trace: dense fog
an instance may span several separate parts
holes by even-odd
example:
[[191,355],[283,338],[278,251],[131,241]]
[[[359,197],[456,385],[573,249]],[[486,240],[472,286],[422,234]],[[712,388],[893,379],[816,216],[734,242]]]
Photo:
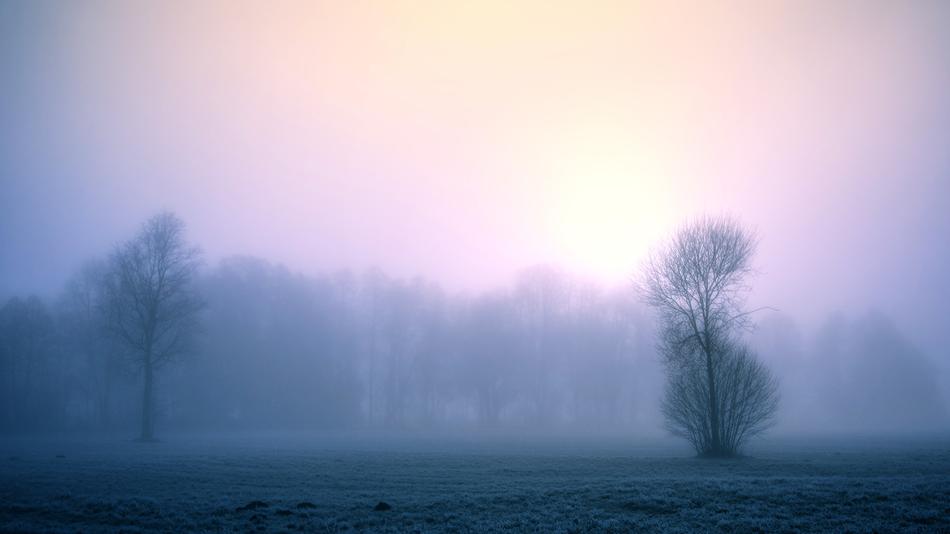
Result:
[[[307,276],[257,257],[232,257],[202,269],[196,285],[205,304],[194,345],[158,370],[155,410],[161,430],[390,430],[469,430],[544,431],[655,436],[663,431],[658,404],[663,387],[652,317],[631,286],[608,291],[547,265],[522,270],[510,286],[479,294],[450,293],[423,278],[397,279],[380,270]],[[756,349],[780,379],[782,401],[776,433],[938,433],[948,428],[946,381],[932,357],[924,353],[882,312],[830,315],[815,330],[805,330],[786,314],[768,311],[750,335]],[[105,260],[91,260],[75,273],[55,299],[11,297],[0,310],[0,357],[4,376],[2,426],[4,432],[67,430],[132,431],[140,414],[142,370],[103,328],[97,282]]]
[[950,185],[948,79],[950,9],[940,3],[862,5],[843,2],[818,10],[806,3],[725,8],[606,4],[581,11],[559,4],[379,6],[287,2],[261,10],[244,3],[156,4],[142,10],[121,3],[39,2],[0,4],[0,372],[0,432],[11,435],[35,432],[138,432],[146,378],[135,351],[116,334],[118,317],[105,306],[121,249],[153,215],[167,211],[182,218],[186,245],[196,247],[194,328],[153,372],[155,433],[255,431],[562,433],[665,436],[661,406],[665,384],[657,316],[641,292],[645,259],[687,222],[728,213],[756,236],[745,304],[752,321],[737,333],[777,378],[780,400],[771,435],[944,433],[950,430],[950,355],[944,338],[950,326]]

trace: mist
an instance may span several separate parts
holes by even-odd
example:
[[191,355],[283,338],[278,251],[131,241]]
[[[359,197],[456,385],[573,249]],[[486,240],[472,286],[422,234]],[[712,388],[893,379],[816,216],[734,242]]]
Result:
[[[510,285],[487,293],[451,293],[422,278],[396,279],[377,269],[359,273],[344,271],[308,277],[258,257],[230,257],[202,270],[197,286],[206,306],[201,313],[201,333],[194,345],[163,369],[156,388],[162,429],[197,431],[295,430],[469,431],[618,433],[649,438],[663,433],[658,404],[663,385],[652,317],[633,288],[606,290],[546,265],[523,270]],[[780,434],[905,434],[912,431],[935,435],[948,429],[946,376],[939,360],[925,353],[882,311],[831,314],[816,328],[809,330],[784,313],[767,311],[750,336],[759,353],[781,378],[782,408],[776,431]],[[4,427],[8,432],[64,430],[74,431],[135,429],[138,416],[141,373],[122,347],[98,332],[89,303],[94,294],[89,275],[101,261],[78,270],[55,300],[13,297],[2,306],[6,375]]]
[[[777,411],[742,451],[791,451],[802,439],[854,445],[870,438],[945,444],[950,432],[950,355],[943,337],[950,328],[950,155],[943,145],[950,136],[950,8],[938,2],[812,2],[678,6],[630,2],[415,3],[202,3],[39,2],[0,4],[0,391],[0,434],[13,451],[81,440],[254,443],[264,435],[288,446],[295,435],[345,449],[429,439],[449,443],[563,444],[623,451],[627,444],[658,444],[663,454],[684,450],[664,415],[670,377],[665,317],[645,294],[646,267],[685,227],[703,220],[734,220],[755,242],[738,312],[750,318],[727,336],[766,367],[777,384]],[[186,253],[174,340],[154,351],[128,335],[137,293],[120,294],[136,257],[133,242],[163,216]],[[0,523],[1,528],[55,528],[54,523]]]
[[[797,373],[827,358],[817,341],[832,320],[859,321],[870,313],[882,315],[934,383],[934,402],[946,408],[950,365],[941,335],[950,325],[942,308],[950,293],[944,274],[950,269],[950,185],[947,156],[937,142],[949,133],[945,42],[943,6],[836,6],[820,24],[805,6],[759,7],[727,20],[711,9],[702,25],[670,8],[602,6],[561,27],[569,7],[472,7],[450,15],[438,7],[387,14],[400,23],[381,26],[382,10],[289,4],[263,14],[249,6],[165,6],[144,10],[81,3],[69,6],[11,4],[3,8],[4,117],[0,225],[0,296],[40,296],[52,316],[69,277],[131,235],[148,216],[165,209],[185,219],[189,239],[205,251],[201,285],[209,294],[207,352],[186,365],[226,365],[219,339],[230,337],[222,318],[228,312],[272,322],[309,320],[276,310],[278,294],[238,303],[214,298],[238,264],[231,258],[249,256],[262,260],[259,284],[298,286],[256,290],[300,293],[285,305],[301,307],[316,321],[346,322],[351,353],[365,352],[360,304],[370,272],[380,273],[413,303],[436,322],[459,323],[455,316],[494,298],[499,322],[518,304],[519,274],[543,264],[562,274],[564,287],[592,284],[610,301],[629,300],[630,316],[616,319],[639,343],[615,356],[634,369],[623,385],[624,395],[651,397],[634,377],[654,374],[646,312],[639,308],[632,284],[648,251],[686,221],[709,212],[738,215],[760,238],[750,304],[780,310],[759,314],[765,326],[788,322],[802,348],[765,346],[764,357]],[[789,399],[811,395],[814,384],[785,382],[782,395]],[[696,30],[672,44],[660,29],[645,28],[648,18],[661,27]],[[475,46],[480,24],[500,31],[495,45]],[[363,394],[380,386],[358,381],[360,358],[345,357]],[[597,312],[563,311],[611,329]],[[308,351],[320,355],[329,341],[311,333]],[[553,358],[582,366],[584,348],[576,355]],[[556,326],[543,335],[578,337]],[[643,30],[617,49],[632,25]],[[545,81],[556,75],[570,81],[555,87]],[[529,13],[537,17],[529,34],[524,25]],[[645,52],[649,45],[665,51],[657,57]]]

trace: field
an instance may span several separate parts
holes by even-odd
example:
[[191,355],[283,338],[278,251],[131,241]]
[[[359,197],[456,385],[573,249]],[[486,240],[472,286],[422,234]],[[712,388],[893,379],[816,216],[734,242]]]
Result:
[[[950,531],[950,444],[947,440],[769,441],[754,445],[743,459],[715,461],[695,459],[681,444],[659,440],[632,443],[621,439],[521,438],[404,437],[397,439],[265,436],[217,438],[169,436],[163,442],[146,444],[117,439],[4,439],[0,444],[0,531],[164,531],[168,532],[327,531],[535,531],[540,532],[607,531],[879,532]],[[382,501],[392,509],[380,511],[373,509]]]

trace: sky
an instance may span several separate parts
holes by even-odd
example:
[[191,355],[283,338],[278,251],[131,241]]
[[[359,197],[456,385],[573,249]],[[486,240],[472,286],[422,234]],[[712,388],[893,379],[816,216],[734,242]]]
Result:
[[144,219],[163,208],[179,213],[209,262],[238,253],[261,256],[306,273],[377,266],[397,276],[425,275],[451,290],[479,291],[504,285],[522,268],[545,262],[611,286],[628,285],[649,250],[687,220],[705,214],[735,215],[760,236],[753,304],[773,306],[808,323],[837,311],[884,309],[935,357],[950,361],[940,337],[950,326],[945,304],[950,298],[950,98],[950,5],[944,2],[291,2],[80,2],[2,2],[0,13],[0,294],[53,294],[79,265],[131,236]]

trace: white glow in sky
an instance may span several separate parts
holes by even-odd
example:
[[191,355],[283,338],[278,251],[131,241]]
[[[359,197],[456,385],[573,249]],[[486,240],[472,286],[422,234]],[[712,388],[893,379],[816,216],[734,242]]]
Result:
[[86,257],[103,253],[159,208],[178,211],[211,260],[234,254],[260,255],[306,272],[377,265],[401,277],[421,274],[454,289],[484,289],[508,282],[519,268],[549,262],[609,284],[625,284],[650,246],[690,216],[730,212],[756,228],[761,238],[756,299],[788,311],[814,315],[844,306],[938,311],[947,294],[950,179],[945,140],[950,136],[948,10],[943,3],[806,2],[685,4],[616,2],[342,2],[220,3],[32,2],[0,6],[0,59],[4,71],[0,211],[0,293],[49,291]]

